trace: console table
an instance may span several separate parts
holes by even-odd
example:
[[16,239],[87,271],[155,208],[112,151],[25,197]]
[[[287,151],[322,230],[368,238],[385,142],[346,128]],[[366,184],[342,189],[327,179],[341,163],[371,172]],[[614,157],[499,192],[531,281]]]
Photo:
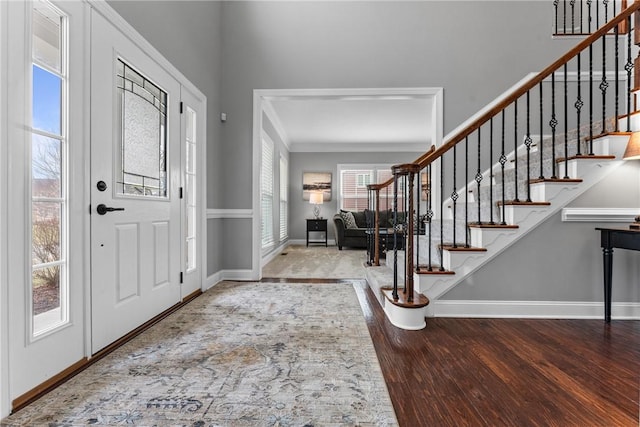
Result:
[[[310,243],[319,243],[322,244],[323,242],[326,248],[327,244],[327,219],[319,218],[321,219],[306,219],[306,242],[307,248]],[[324,241],[315,240],[311,241],[309,238],[309,232],[324,232]]]
[[604,319],[608,324],[611,320],[612,283],[613,248],[626,249],[640,251],[640,230],[633,229],[611,228],[595,228],[601,232],[601,247],[603,248],[604,294],[604,306],[605,312]]

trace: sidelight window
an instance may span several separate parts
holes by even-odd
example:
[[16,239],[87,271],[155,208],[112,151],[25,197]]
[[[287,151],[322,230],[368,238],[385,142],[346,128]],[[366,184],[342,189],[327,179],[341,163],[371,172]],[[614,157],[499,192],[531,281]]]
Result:
[[66,323],[68,319],[67,242],[68,226],[67,215],[68,209],[67,178],[66,174],[68,145],[67,136],[67,120],[68,114],[67,97],[68,85],[66,55],[67,26],[65,17],[49,3],[34,1],[32,9],[32,37],[31,86],[32,98],[30,164],[31,190],[31,227],[30,231],[31,251],[30,309],[32,321],[32,336],[38,336]]

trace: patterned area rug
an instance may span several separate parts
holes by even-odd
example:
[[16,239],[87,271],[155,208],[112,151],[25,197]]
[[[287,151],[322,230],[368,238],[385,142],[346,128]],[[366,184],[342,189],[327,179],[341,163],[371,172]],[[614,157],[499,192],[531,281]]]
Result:
[[34,403],[4,420],[1,425],[113,425],[117,424],[207,426],[389,426],[398,424],[354,288],[343,284],[250,283],[222,282],[133,340]]
[[286,248],[282,253],[278,255],[263,268],[263,277],[268,278],[330,278],[334,279],[349,278],[365,278],[365,273],[366,251],[362,249],[345,248],[341,251],[335,246],[331,247],[305,246],[293,245]]

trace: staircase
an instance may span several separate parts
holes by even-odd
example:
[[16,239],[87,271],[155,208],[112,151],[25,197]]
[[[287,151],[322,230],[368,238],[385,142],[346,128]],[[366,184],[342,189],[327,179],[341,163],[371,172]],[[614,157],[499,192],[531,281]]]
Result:
[[[375,209],[376,192],[394,183],[402,182],[402,200],[408,200],[405,218],[417,218],[421,213],[414,206],[414,199],[420,200],[420,172],[428,173],[428,182],[439,182],[439,190],[428,187],[426,223],[423,227],[412,221],[404,224],[406,251],[394,250],[387,253],[386,266],[368,268],[366,277],[392,324],[405,329],[424,328],[429,302],[439,298],[606,176],[623,162],[622,156],[631,133],[640,130],[640,120],[635,112],[636,99],[632,103],[632,89],[631,30],[621,35],[620,28],[631,28],[631,15],[640,8],[640,3],[633,3],[553,64],[493,105],[461,129],[446,137],[441,146],[426,153],[412,164],[394,166],[394,178],[388,182],[370,186],[370,205]],[[603,57],[593,59],[596,43]],[[576,80],[569,82],[569,69],[575,70]],[[615,52],[615,61],[606,55],[607,48]],[[432,174],[433,166],[440,171],[439,177]],[[621,45],[627,57],[620,60]],[[594,62],[600,63],[600,69],[594,73]],[[413,230],[427,229],[421,234]],[[619,79],[624,72],[627,79]]]

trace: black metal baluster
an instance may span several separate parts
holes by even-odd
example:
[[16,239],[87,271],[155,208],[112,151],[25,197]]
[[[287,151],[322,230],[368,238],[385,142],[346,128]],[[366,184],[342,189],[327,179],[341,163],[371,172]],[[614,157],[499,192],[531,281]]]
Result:
[[442,200],[444,193],[444,156],[441,156],[440,159],[440,213],[440,248],[439,252],[440,258],[440,266],[439,270],[444,272],[443,257],[444,237],[443,233],[444,221],[444,215],[443,217],[444,210],[444,206]]
[[[468,135],[465,139],[465,184],[464,188],[465,194],[465,230],[467,230],[469,222],[468,221],[468,214],[469,202],[468,198],[469,194],[468,183],[469,182],[468,175],[469,166],[468,157]],[[468,234],[469,233],[465,232],[465,247],[467,248],[469,247],[468,238]]]
[[491,117],[490,122],[490,130],[489,145],[490,149],[489,162],[490,167],[489,170],[490,171],[489,182],[490,189],[489,194],[490,202],[489,200],[490,218],[490,224],[493,225],[495,224],[494,218],[493,207],[493,183],[494,179],[493,166],[493,117]]
[[541,81],[539,84],[539,115],[540,119],[539,124],[539,148],[540,168],[540,172],[539,179],[544,179],[544,172],[543,168],[544,164],[543,157],[543,139],[544,141],[543,132],[543,122],[544,118],[543,111],[543,85]]
[[594,155],[593,150],[593,110],[594,106],[593,85],[593,44],[589,44],[589,49],[589,110],[589,155]]
[[617,132],[619,131],[619,125],[618,121],[619,113],[619,75],[618,70],[620,69],[619,64],[619,27],[617,24],[614,30],[614,42],[615,46],[614,55],[614,70],[615,74],[614,87],[615,96],[614,109],[614,119],[615,117],[614,131]]
[[563,34],[567,34],[566,24],[567,16],[567,0],[563,0]]
[[[394,300],[398,300],[398,279],[397,277],[398,273],[397,256],[398,254],[397,235],[394,221],[393,236],[393,250],[394,256],[393,267],[394,275],[393,290],[392,295]],[[395,222],[397,217],[398,187],[398,177],[394,171],[393,175],[394,181],[393,208],[393,217]]]
[[416,271],[419,272],[420,270],[419,256],[420,242],[420,212],[422,184],[421,176],[422,172],[420,170],[416,175],[416,197],[415,201],[416,209],[415,222],[412,214],[411,220],[414,221],[415,234],[408,237],[415,242],[415,257],[416,261],[415,266]]
[[600,7],[597,3],[596,6],[596,23],[595,27],[596,29],[600,27]]
[[518,182],[518,149],[519,145],[518,140],[518,101],[517,98],[514,102],[514,174],[515,190],[515,194],[514,201],[519,202],[518,187],[519,187]]
[[579,52],[577,56],[577,98],[574,107],[576,108],[577,122],[576,151],[576,155],[580,156],[581,154],[580,134],[581,122],[581,110],[584,104],[582,100],[581,93],[581,53]]
[[432,224],[433,215],[432,204],[432,164],[428,164],[428,170],[427,193],[427,217],[429,233],[428,240],[428,264],[427,271],[433,271],[432,266]]
[[[413,273],[408,271],[409,256],[407,256],[407,218],[408,214],[407,204],[408,186],[407,175],[403,175],[403,183],[402,190],[404,210],[405,213],[404,218],[404,223],[402,229],[402,236],[404,243],[405,252],[403,273],[403,293],[407,294],[406,293],[407,287],[407,275]],[[398,224],[398,218],[396,213],[394,224]],[[395,229],[394,232],[395,235]]]
[[599,88],[602,94],[602,134],[606,133],[606,94],[609,84],[606,77],[606,36],[602,36],[602,79]]
[[588,32],[590,35],[591,31],[592,13],[591,7],[592,3],[592,0],[587,0],[588,16],[587,23],[588,21]]
[[457,247],[456,236],[456,222],[457,200],[459,196],[456,190],[457,178],[456,180],[457,162],[457,144],[453,146],[453,190],[451,194],[451,198],[453,202],[453,247],[455,248]]
[[580,29],[580,33],[583,34],[583,28],[584,14],[583,1],[580,1],[580,23],[579,27]]
[[574,34],[575,32],[575,0],[570,0],[571,12],[571,33]]
[[526,177],[527,197],[526,201],[531,203],[531,196],[530,179],[531,175],[530,166],[530,153],[532,141],[530,130],[530,91],[527,91],[526,98],[526,135],[524,144],[526,148]]
[[563,68],[564,74],[564,112],[565,124],[564,131],[565,129],[564,138],[564,160],[565,172],[564,179],[568,179],[568,131],[569,133],[568,124],[568,83],[567,78],[568,72],[567,67],[567,63],[565,63]]
[[627,61],[625,65],[625,69],[627,72],[627,123],[626,132],[631,132],[630,122],[631,112],[631,89],[632,71],[634,67],[634,64],[631,58],[631,44],[632,46],[631,37],[632,33],[631,26],[631,15],[627,19]]
[[554,0],[553,3],[555,11],[555,34],[558,34],[559,29],[558,26],[558,8],[559,0]]
[[478,128],[478,133],[477,156],[477,172],[475,178],[477,185],[477,201],[476,199],[477,207],[477,222],[479,225],[482,224],[481,217],[481,182],[483,178],[481,171],[481,128]]
[[502,186],[502,211],[501,224],[506,226],[505,217],[506,217],[505,212],[505,176],[504,172],[505,166],[507,159],[505,155],[505,111],[503,108],[502,113],[502,125],[501,148],[501,156],[498,162],[501,164]]
[[552,174],[551,179],[557,179],[556,172],[556,157],[555,153],[556,139],[556,127],[558,123],[556,116],[555,109],[555,72],[551,73],[552,79],[552,86],[551,107],[552,111],[550,123],[549,124],[551,128],[552,132],[552,139],[551,143],[552,155]]

